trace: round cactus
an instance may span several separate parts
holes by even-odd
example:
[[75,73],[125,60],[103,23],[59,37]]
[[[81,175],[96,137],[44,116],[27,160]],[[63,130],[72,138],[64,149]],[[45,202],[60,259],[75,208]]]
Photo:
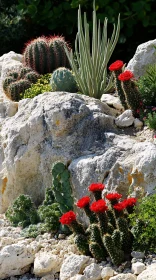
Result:
[[42,36],[27,43],[26,47],[23,54],[24,64],[24,65],[29,67],[41,74],[51,73],[57,68],[62,66],[69,67],[69,62],[65,52],[65,46],[69,49],[68,45],[65,41],[63,37],[56,36],[50,37],[46,37]]
[[25,75],[25,79],[29,80],[31,83],[36,83],[39,77],[39,75],[33,71],[29,72]]
[[13,71],[9,72],[7,76],[14,77],[12,78],[16,79],[18,78],[18,74],[20,74],[16,71]]
[[10,84],[8,88],[7,95],[11,100],[15,101],[19,101],[21,98],[21,94],[32,85],[31,84],[28,80],[21,79],[21,80],[15,82]]
[[3,82],[3,89],[6,94],[7,94],[8,87],[11,83],[15,82],[15,80],[12,76],[8,76],[8,78],[7,76]]
[[19,78],[22,79],[24,78],[26,74],[32,71],[32,69],[28,67],[22,67],[19,73]]
[[50,82],[50,84],[52,88],[53,91],[62,91],[73,92],[71,93],[77,92],[77,85],[74,76],[70,70],[64,67],[61,67],[59,68],[53,72]]

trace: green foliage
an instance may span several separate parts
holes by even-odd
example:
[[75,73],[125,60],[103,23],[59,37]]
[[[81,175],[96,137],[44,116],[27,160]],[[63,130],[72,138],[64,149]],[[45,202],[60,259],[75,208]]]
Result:
[[24,65],[29,67],[33,69],[35,71],[41,74],[46,74],[51,72],[59,67],[69,67],[69,62],[65,52],[65,46],[70,52],[68,45],[64,39],[63,37],[55,36],[48,37],[44,37],[42,36],[32,40],[27,43],[25,49],[23,53],[23,61]]
[[152,65],[149,65],[146,71],[145,75],[141,76],[139,80],[137,81],[137,85],[140,91],[143,101],[146,106],[156,106],[156,64]]
[[67,167],[62,163],[60,161],[53,166],[52,171],[53,180],[52,183],[52,188],[55,198],[55,199],[59,205],[60,211],[63,213],[73,209],[73,201],[71,185],[70,180],[70,174]]
[[59,208],[59,204],[57,203],[53,203],[53,204],[45,206],[46,205],[41,205],[38,210],[39,215],[41,220],[44,224],[43,228],[46,233],[46,231],[51,232],[57,232],[57,231],[59,227],[59,219],[61,215],[60,209]]
[[24,228],[29,225],[31,224],[35,224],[39,222],[39,217],[36,209],[30,197],[27,195],[22,194],[14,201],[12,206],[10,206],[6,212],[6,216],[9,221],[15,226],[21,226]]
[[[79,6],[78,15],[78,31],[75,42],[75,57],[74,58],[73,52],[66,49],[66,53],[68,57],[71,67],[75,75],[75,78],[79,88],[82,93],[91,97],[100,99],[102,94],[107,91],[112,87],[112,75],[107,85],[106,86],[107,70],[107,65],[111,56],[113,52],[119,37],[120,25],[120,15],[118,18],[117,29],[114,24],[113,32],[111,38],[112,39],[107,39],[107,17],[104,21],[104,27],[101,33],[100,21],[98,24],[97,21],[96,10],[94,6],[93,15],[93,22],[92,39],[90,40],[89,30],[89,26],[86,17],[86,13],[84,13],[84,26],[83,28],[81,10]],[[76,56],[77,63],[74,61]],[[91,53],[90,50],[90,45],[91,47]]]
[[135,212],[129,216],[131,223],[132,227],[133,226],[132,230],[134,237],[133,247],[135,250],[139,250],[147,252],[148,251],[156,252],[156,225],[155,221],[156,211],[156,194],[152,194],[150,195],[145,197],[141,200],[139,205],[135,207]]
[[156,130],[156,112],[150,112],[152,113],[148,113],[147,118],[145,120],[145,124],[151,129]]
[[22,230],[21,235],[22,236],[28,238],[35,238],[39,235],[45,233],[45,229],[44,231],[43,226],[45,224],[39,223],[37,224],[32,224]]
[[51,87],[49,83],[50,82],[51,74],[44,74],[46,75],[41,75],[40,77],[35,84],[32,84],[30,88],[26,90],[25,91],[23,95],[23,98],[34,98],[36,96],[45,92],[49,92],[51,91]]
[[52,74],[50,81],[51,87],[52,87],[52,91],[65,91],[73,93],[77,92],[77,87],[74,75],[72,73],[70,70],[64,67],[59,67],[61,68],[56,69]]

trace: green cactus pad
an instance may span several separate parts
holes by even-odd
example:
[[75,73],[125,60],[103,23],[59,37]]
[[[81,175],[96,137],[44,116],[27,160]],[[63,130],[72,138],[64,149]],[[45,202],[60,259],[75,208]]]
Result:
[[91,242],[89,245],[90,252],[91,252],[94,258],[98,261],[100,261],[100,262],[105,260],[108,255],[107,256],[105,249],[104,251],[104,247],[103,249],[99,244],[95,242]]
[[113,241],[111,235],[107,234],[105,236],[104,234],[103,241],[105,246],[111,258],[112,262],[116,265],[120,265],[124,259],[124,252],[117,247],[116,246]]
[[75,243],[77,247],[80,252],[81,253],[85,255],[90,255],[89,248],[89,246],[87,238],[82,234],[77,234],[74,239],[74,243]]

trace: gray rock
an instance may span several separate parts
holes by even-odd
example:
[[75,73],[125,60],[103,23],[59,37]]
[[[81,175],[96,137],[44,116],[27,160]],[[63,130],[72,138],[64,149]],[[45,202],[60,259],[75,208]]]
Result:
[[156,49],[153,47],[156,46],[156,39],[153,40],[149,41],[142,44],[138,46],[136,52],[134,56],[129,62],[126,68],[127,69],[133,72],[135,78],[138,78],[144,74],[148,65],[156,63],[156,57],[155,52],[156,54]]
[[145,256],[144,252],[134,251],[132,251],[131,256],[134,258],[139,259],[143,259]]

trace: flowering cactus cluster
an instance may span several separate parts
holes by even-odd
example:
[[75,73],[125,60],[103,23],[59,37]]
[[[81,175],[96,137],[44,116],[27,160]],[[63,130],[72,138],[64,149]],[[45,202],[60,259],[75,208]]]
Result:
[[82,197],[81,199],[77,201],[76,206],[84,210],[90,221],[90,226],[85,230],[82,224],[77,221],[76,214],[72,211],[67,212],[61,216],[60,221],[63,225],[67,225],[70,229],[75,235],[75,243],[82,254],[93,256],[97,261],[101,261],[106,259],[106,257],[110,256],[112,261],[116,266],[122,263],[131,252],[133,237],[129,227],[128,218],[129,213],[131,213],[136,203],[136,198],[130,197],[121,201],[122,195],[118,193],[108,193],[105,197],[105,199],[102,198],[102,192],[105,186],[101,183],[94,183],[89,186],[88,190],[93,194],[95,200],[91,204],[91,200],[89,196]]
[[111,64],[109,68],[110,71],[112,71],[115,78],[115,82],[116,88],[118,92],[119,97],[124,108],[125,109],[126,109],[130,108],[132,111],[134,117],[139,117],[140,113],[140,110],[143,110],[143,103],[141,97],[141,95],[133,79],[134,79],[134,76],[132,72],[128,70],[122,72],[124,64],[123,61],[117,60],[117,61]]

